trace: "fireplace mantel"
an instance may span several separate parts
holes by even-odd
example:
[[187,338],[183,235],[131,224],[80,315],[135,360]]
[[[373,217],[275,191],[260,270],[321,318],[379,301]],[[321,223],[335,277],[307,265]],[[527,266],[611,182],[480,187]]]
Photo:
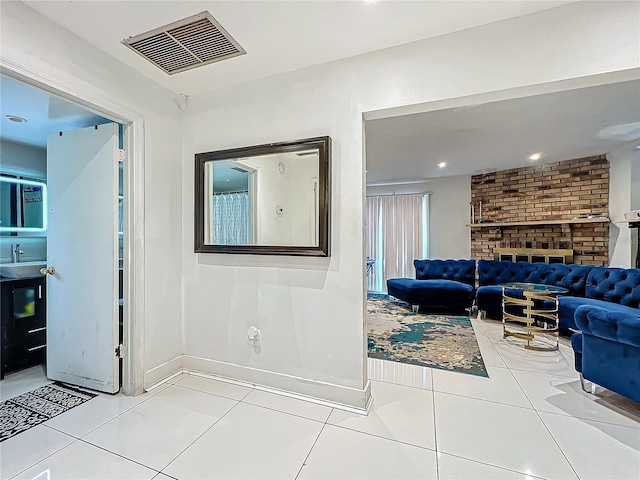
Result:
[[465,227],[476,228],[490,228],[512,226],[550,225],[569,224],[603,223],[609,223],[610,219],[607,217],[598,217],[600,218],[582,219],[550,220],[521,221],[513,222],[494,222],[480,223],[466,224]]

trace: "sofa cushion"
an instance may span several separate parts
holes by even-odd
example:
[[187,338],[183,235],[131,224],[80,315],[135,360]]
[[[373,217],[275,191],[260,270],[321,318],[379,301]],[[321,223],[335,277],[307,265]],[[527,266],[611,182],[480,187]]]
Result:
[[638,309],[640,306],[640,269],[627,269],[604,267],[594,267],[589,273],[587,277],[585,297],[593,299],[602,300]]
[[475,287],[475,260],[457,260],[450,259],[446,260],[414,260],[414,264],[416,271],[416,280],[450,280],[470,285],[471,287]]
[[389,294],[413,305],[420,305],[435,310],[461,311],[470,306],[472,302],[473,290],[471,286],[467,284],[451,280],[417,280],[405,278],[399,279],[391,279],[387,280],[387,285]]
[[599,307],[611,311],[624,312],[632,314],[640,314],[640,310],[606,301],[580,297],[568,296],[559,296],[559,306],[558,313],[560,329],[579,329],[575,322],[575,318],[576,310],[581,306],[585,305]]
[[634,312],[626,311],[613,311],[603,308],[591,305],[582,305],[576,309],[575,316],[575,322],[584,335],[592,335],[604,339],[619,343],[623,343],[631,346],[640,348],[640,311]]
[[586,281],[588,274],[595,267],[586,265],[575,265],[516,262],[484,260],[478,260],[478,278],[480,286],[491,285],[497,285],[510,282],[536,283],[561,287],[568,289],[567,295],[584,296]]

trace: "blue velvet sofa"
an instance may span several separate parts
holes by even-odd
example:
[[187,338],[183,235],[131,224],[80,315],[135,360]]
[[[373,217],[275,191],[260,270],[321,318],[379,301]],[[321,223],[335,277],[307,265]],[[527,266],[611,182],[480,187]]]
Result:
[[387,279],[387,286],[389,294],[412,305],[415,312],[420,308],[430,312],[463,312],[473,304],[475,280],[475,260],[457,260],[449,259],[447,260],[413,260],[416,271],[416,279],[405,278]]
[[578,308],[584,305],[588,305],[602,308],[608,311],[634,315],[640,315],[640,269],[628,269],[605,267],[591,267],[586,279],[584,293],[575,295],[571,293],[559,297],[559,309],[558,313],[561,325],[563,327],[563,318],[565,328],[579,329],[574,321],[569,321],[574,319]]
[[[503,261],[479,260],[478,265],[478,278],[479,286],[476,293],[476,303],[478,310],[485,312],[488,318],[502,319],[502,288],[500,284],[510,282],[518,282],[533,283],[563,287],[568,290],[567,295],[573,298],[584,297],[588,276],[594,266],[570,264],[553,264]],[[573,317],[574,312],[567,309],[562,313],[559,307],[559,325],[561,329],[575,328]],[[559,300],[561,304],[564,296],[560,296]]]
[[482,260],[478,261],[478,274],[479,286],[476,293],[476,303],[478,310],[483,310],[489,318],[502,319],[502,292],[499,284],[509,282],[530,282],[564,287],[569,291],[559,297],[559,305],[558,316],[560,329],[578,329],[574,320],[576,309],[583,305],[598,306],[607,310],[635,314],[639,314],[640,302],[640,269],[627,269],[570,264],[571,265],[518,262],[508,262]]
[[585,379],[636,401],[640,403],[640,311],[610,310],[591,304],[584,304],[575,309],[575,323],[582,332],[572,334],[571,341],[574,353],[576,371],[580,372],[583,389],[595,394],[594,389],[586,389]]

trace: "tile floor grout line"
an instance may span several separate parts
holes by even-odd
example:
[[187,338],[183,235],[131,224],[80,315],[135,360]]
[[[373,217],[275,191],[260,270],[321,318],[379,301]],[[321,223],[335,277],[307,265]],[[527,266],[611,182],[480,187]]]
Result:
[[86,444],[94,447],[111,454],[124,459],[131,462],[139,465],[156,472],[156,475],[162,472],[155,468],[123,455],[123,454],[118,453],[96,444],[90,442],[81,438],[77,440]]
[[374,437],[389,441],[398,443],[434,452],[436,452],[435,448],[431,448],[419,445],[404,441],[383,436],[378,434],[374,434],[369,432],[364,432],[360,430],[356,430],[352,428],[340,425],[328,423],[327,425],[334,427],[339,428],[357,433]]
[[434,438],[434,442],[436,466],[436,479],[440,480],[438,450],[437,429],[436,410],[434,377],[435,376],[431,375],[432,397],[432,408],[434,432],[433,431]]
[[[45,460],[58,453],[68,447],[79,441],[79,439],[75,437],[71,437],[74,439],[70,443],[64,446],[53,452],[41,459],[32,464],[20,471],[10,478],[14,479],[19,475]],[[50,428],[52,427],[47,427]],[[65,432],[60,432],[63,433]]]
[[618,423],[614,423],[601,420],[597,420],[589,418],[581,417],[574,415],[548,411],[535,409],[537,412],[551,415],[555,415],[564,418],[572,418],[578,420],[582,420],[595,423],[613,426],[625,428],[633,430],[640,430],[640,423],[636,422],[639,425],[634,427],[633,426],[623,425]]
[[[47,425],[49,427],[78,439],[81,439],[92,433],[96,430],[106,425],[112,421],[130,411],[149,400],[166,389],[165,388],[152,395],[150,395],[146,398],[138,403],[124,410],[108,420],[94,428],[90,430],[83,435],[78,437],[55,427]],[[52,418],[56,418],[59,416],[72,410],[70,410]],[[88,404],[86,401],[83,405]],[[111,398],[106,396],[103,398]]]
[[[453,396],[486,402],[504,406],[517,408],[527,410],[535,410],[534,406],[529,407],[500,402],[493,400],[489,400],[487,399],[454,393],[445,392],[439,391],[434,392],[436,393]],[[525,398],[529,401],[528,397]]]
[[[559,444],[546,424],[541,416],[539,411],[534,408],[535,413],[538,418],[542,423],[545,429],[548,433],[552,439],[558,449],[569,465],[576,476],[577,479],[580,479],[580,477],[564,451]],[[524,392],[524,388],[522,387],[513,373],[511,373],[518,385],[523,391],[526,397],[530,402],[533,406],[533,402],[530,400],[528,395]]]
[[[178,384],[171,385],[171,386],[180,388],[186,390],[192,391],[205,394],[214,396],[220,398],[222,398],[238,402],[243,401],[238,399],[234,398],[227,397],[222,395],[210,392],[206,392],[201,390],[190,387],[182,386]],[[243,397],[244,400],[248,394]]]
[[293,480],[297,480],[305,465],[318,440],[319,439],[327,424],[325,423],[320,430],[309,451],[305,457],[299,470]]
[[577,479],[580,480],[581,478],[571,462],[564,451],[561,447],[556,439],[553,435],[546,423],[545,424],[544,420],[536,409],[536,414],[539,419],[557,447],[560,452],[576,476]]
[[458,458],[475,463],[511,472],[516,473],[520,475],[526,475],[527,479],[532,478],[538,480],[548,480],[543,477],[539,477],[528,473],[519,471],[509,468],[502,466],[497,465],[474,459],[457,454],[442,451],[438,451],[437,453]]
[[[303,419],[319,423],[326,423],[326,421],[318,420],[307,417],[300,415],[280,410],[274,408],[242,401],[240,403],[268,410]],[[330,406],[326,408],[331,408]]]
[[165,473],[162,471],[167,468],[183,454],[196,442],[210,430],[241,403],[240,401],[236,401],[236,404],[234,405],[218,419],[200,435],[196,438],[186,447],[179,453],[167,464],[160,470],[160,473]]

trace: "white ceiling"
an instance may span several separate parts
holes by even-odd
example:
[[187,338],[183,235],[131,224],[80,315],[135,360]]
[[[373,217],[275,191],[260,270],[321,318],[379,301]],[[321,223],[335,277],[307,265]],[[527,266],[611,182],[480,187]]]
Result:
[[[365,122],[367,166],[367,184],[373,183],[425,179],[443,176],[475,174],[487,169],[501,170],[529,165],[533,163],[528,157],[535,152],[542,152],[542,159],[536,163],[546,163],[607,153],[628,142],[640,139],[640,80],[478,105],[474,107],[464,107]],[[438,166],[441,161],[448,165],[441,170]]]
[[[2,75],[0,79],[0,139],[45,148],[48,135],[61,131],[66,131],[109,122],[109,120],[86,110],[82,107],[44,91]],[[7,119],[6,115],[14,115],[27,119],[26,123],[16,123]]]
[[[315,65],[535,12],[572,2],[561,1],[309,1],[47,1],[25,0],[26,4],[108,53],[176,93],[193,95]],[[124,39],[199,13],[208,10],[246,51],[245,55],[171,76],[166,74],[120,43]]]

